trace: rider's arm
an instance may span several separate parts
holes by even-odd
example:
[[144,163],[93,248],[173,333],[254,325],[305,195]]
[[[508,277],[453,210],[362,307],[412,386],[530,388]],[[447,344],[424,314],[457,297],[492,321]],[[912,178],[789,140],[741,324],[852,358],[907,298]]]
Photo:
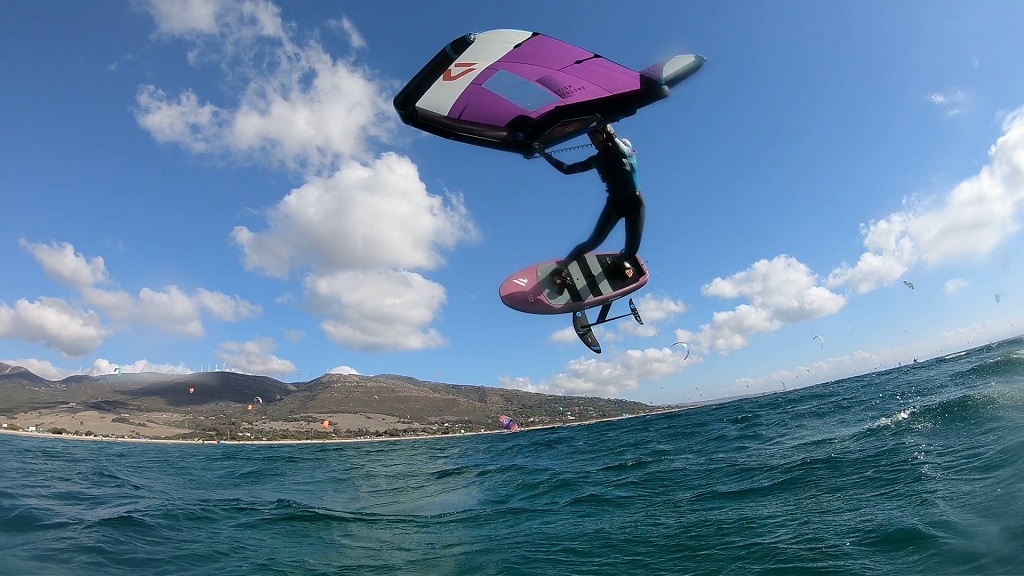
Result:
[[596,155],[590,157],[582,161],[571,164],[567,164],[555,158],[545,150],[539,150],[538,153],[552,166],[562,173],[568,175],[584,172],[595,168],[595,163]]

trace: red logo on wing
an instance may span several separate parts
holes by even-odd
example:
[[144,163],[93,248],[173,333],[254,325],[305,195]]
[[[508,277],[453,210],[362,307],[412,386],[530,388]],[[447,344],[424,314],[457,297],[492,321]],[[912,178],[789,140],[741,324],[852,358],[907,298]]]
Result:
[[[453,66],[445,71],[443,75],[443,81],[454,81],[476,70],[474,67],[478,63],[472,62],[456,62]],[[458,72],[453,72],[453,69],[463,69]]]

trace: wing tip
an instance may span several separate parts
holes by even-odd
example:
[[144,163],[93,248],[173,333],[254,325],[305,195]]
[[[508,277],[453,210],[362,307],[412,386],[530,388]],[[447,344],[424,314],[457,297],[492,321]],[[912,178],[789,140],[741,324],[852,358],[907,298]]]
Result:
[[685,54],[675,56],[664,61],[651,66],[640,72],[669,87],[673,87],[698,71],[706,63],[707,58],[701,55],[693,54]]

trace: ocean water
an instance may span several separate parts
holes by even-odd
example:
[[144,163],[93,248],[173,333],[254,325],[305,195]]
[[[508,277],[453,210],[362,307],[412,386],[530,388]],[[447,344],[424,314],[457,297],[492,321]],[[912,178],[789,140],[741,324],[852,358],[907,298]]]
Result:
[[260,446],[112,443],[0,436],[0,574],[212,574],[496,574],[1024,574],[1024,342],[1018,339],[976,349],[961,355],[788,392],[663,415],[520,433],[392,442]]

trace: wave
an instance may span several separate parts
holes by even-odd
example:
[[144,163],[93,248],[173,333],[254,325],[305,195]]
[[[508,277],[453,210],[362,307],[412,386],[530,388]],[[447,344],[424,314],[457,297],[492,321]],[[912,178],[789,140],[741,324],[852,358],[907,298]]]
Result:
[[987,358],[961,371],[958,375],[966,381],[981,379],[995,380],[1002,379],[1011,379],[1015,380],[1024,379],[1024,350],[1018,350],[1002,354],[992,358]]
[[878,428],[892,426],[896,424],[910,419],[913,414],[919,410],[914,407],[910,407],[890,416],[880,418],[868,427],[871,428]]

